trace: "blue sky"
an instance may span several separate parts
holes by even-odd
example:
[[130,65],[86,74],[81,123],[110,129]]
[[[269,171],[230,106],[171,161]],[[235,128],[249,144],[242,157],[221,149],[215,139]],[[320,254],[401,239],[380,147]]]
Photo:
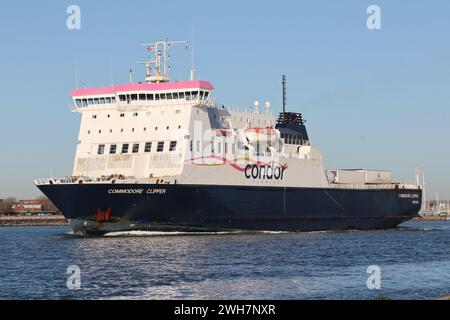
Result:
[[[280,79],[282,72],[288,75],[288,109],[304,113],[312,142],[322,150],[326,168],[355,167],[392,169],[397,180],[413,181],[415,164],[420,164],[426,175],[429,195],[439,192],[442,199],[450,196],[450,148],[448,140],[450,136],[450,1],[317,0],[313,1],[66,1],[18,1],[3,3],[0,12],[0,53],[1,119],[0,196],[33,197],[40,194],[31,182],[35,177],[64,176],[71,174],[77,138],[80,116],[69,111],[70,93],[75,87],[76,72],[80,83],[90,86],[109,85],[112,77],[115,84],[127,82],[129,68],[135,69],[136,80],[143,79],[144,69],[134,63],[147,56],[140,43],[166,38],[189,40],[194,25],[197,77],[211,82],[216,86],[215,97],[222,103],[249,107],[255,99],[269,100],[278,112],[280,103]],[[173,50],[172,79],[188,78],[190,55],[182,48]],[[372,4],[379,5],[382,15],[382,30],[369,31],[366,26],[366,8]],[[81,30],[67,30],[66,25],[66,9],[72,3],[81,7]]]

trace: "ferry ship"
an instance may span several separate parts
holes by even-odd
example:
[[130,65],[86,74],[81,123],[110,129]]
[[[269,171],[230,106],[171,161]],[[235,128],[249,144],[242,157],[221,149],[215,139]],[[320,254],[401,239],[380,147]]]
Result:
[[296,232],[351,229],[362,230],[393,228],[403,222],[416,217],[421,207],[422,191],[420,186],[392,182],[392,172],[383,170],[325,170],[320,150],[311,143],[302,114],[286,111],[286,81],[283,77],[283,111],[275,118],[268,101],[263,105],[256,101],[252,107],[245,110],[218,104],[213,97],[214,86],[208,81],[195,80],[193,70],[188,81],[170,81],[168,73],[171,47],[182,41],[161,41],[145,45],[152,56],[145,63],[146,81],[106,87],[75,89],[71,95],[73,102],[72,111],[82,115],[73,171],[70,177],[58,179],[38,179],[33,182],[61,211],[70,222],[75,232],[90,235],[99,235],[119,231],[214,232],[241,231],[279,231]]

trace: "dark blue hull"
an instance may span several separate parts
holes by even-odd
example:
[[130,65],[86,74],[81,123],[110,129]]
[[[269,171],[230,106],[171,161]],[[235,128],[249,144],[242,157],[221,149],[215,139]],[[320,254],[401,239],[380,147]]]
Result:
[[[61,211],[65,217],[74,221],[74,228],[89,233],[105,233],[109,231],[142,230],[175,231],[211,231],[234,230],[301,231],[344,230],[352,229],[361,230],[394,228],[401,223],[417,216],[421,206],[422,190],[412,189],[359,190],[340,189],[228,186],[126,184],[128,185],[96,184],[62,185],[40,185],[40,189]],[[108,217],[99,219],[98,214],[108,212]]]

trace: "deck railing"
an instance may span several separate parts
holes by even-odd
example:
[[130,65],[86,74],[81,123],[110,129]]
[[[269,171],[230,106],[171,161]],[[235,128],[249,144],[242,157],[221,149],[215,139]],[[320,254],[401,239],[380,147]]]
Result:
[[422,187],[416,185],[410,184],[400,184],[402,183],[394,184],[340,184],[332,183],[331,182],[330,187],[336,189],[367,189],[371,190],[384,189],[388,189],[409,190],[420,190],[421,188]]

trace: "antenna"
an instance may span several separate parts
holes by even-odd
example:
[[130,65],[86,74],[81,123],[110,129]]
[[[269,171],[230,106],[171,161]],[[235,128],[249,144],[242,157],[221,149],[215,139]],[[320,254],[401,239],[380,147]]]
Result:
[[287,80],[286,75],[282,75],[282,103],[283,117],[285,117],[286,109],[286,103],[287,99],[286,94],[286,90]]
[[77,90],[79,88],[78,83],[79,82],[78,79],[78,64],[76,64],[75,69],[75,82]]
[[194,26],[192,26],[192,39],[191,56],[191,64],[190,79],[191,81],[195,80],[195,59],[194,61],[195,55],[194,47],[195,41],[195,33]]
[[[159,41],[154,43],[142,44],[148,49],[146,50],[150,52],[155,56],[145,61],[137,63],[142,64],[146,64],[146,82],[151,83],[169,82],[168,68],[170,70],[170,56],[169,51],[172,45],[177,44],[183,43],[187,48],[187,41],[171,41],[167,40],[165,41]],[[152,69],[154,70],[154,74],[152,74]]]
[[111,58],[110,56],[109,63],[110,79],[110,83],[112,88],[114,85],[113,77],[112,64]]
[[133,83],[133,71],[131,68],[129,71],[129,82],[130,84]]

